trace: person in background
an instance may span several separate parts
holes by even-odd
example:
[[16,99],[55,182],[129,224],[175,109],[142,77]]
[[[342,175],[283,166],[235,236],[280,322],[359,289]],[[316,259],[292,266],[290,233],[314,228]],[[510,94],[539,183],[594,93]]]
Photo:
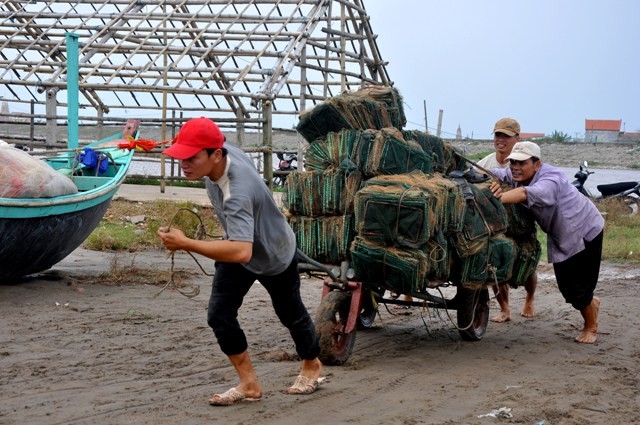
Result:
[[190,239],[179,229],[160,228],[157,233],[165,247],[170,251],[183,250],[195,252],[215,260],[215,272],[208,308],[208,321],[223,353],[227,355],[239,376],[240,384],[223,393],[216,394],[209,400],[210,404],[223,406],[261,398],[262,390],[249,356],[247,339],[237,319],[238,311],[246,294],[257,279],[269,293],[275,311],[282,324],[288,328],[302,362],[301,369],[293,385],[286,390],[291,394],[309,394],[314,392],[321,381],[322,364],[318,357],[320,350],[318,333],[301,299],[295,236],[249,157],[240,148],[225,143],[225,138],[218,127],[212,120],[202,117],[189,120],[182,127],[174,143],[162,153],[179,160],[185,176],[188,180],[204,179],[209,197],[224,231],[224,240],[205,241]]
[[[494,144],[495,152],[488,155],[481,159],[477,164],[485,169],[498,168],[507,168],[509,164],[508,156],[511,152],[514,145],[520,141],[520,125],[515,119],[509,118],[501,118],[495,124],[493,132],[494,136]],[[512,319],[509,302],[509,293],[510,289],[508,284],[501,285],[491,285],[501,311],[495,316],[491,318],[491,321],[499,323],[510,321]],[[537,274],[535,271],[526,281],[524,286],[526,292],[525,299],[521,315],[528,318],[535,316],[534,301],[535,291],[537,284]]]
[[553,266],[558,287],[566,301],[581,313],[584,323],[581,333],[574,339],[578,343],[593,343],[597,341],[598,319],[600,300],[594,293],[598,280],[602,251],[604,220],[601,214],[591,200],[579,193],[575,187],[570,183],[562,170],[542,162],[540,147],[533,142],[517,142],[507,157],[509,161],[509,168],[494,168],[490,170],[501,181],[515,186],[512,190],[503,191],[498,180],[491,183],[491,191],[505,204],[521,203],[531,211],[537,223],[547,235],[547,252],[548,260]]

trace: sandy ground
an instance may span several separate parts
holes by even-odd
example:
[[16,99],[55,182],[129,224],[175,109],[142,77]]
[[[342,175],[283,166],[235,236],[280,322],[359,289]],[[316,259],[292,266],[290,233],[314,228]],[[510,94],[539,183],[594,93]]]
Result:
[[[293,382],[299,366],[289,334],[278,322],[262,287],[257,284],[250,292],[240,314],[264,393],[262,401],[227,407],[210,407],[207,402],[212,393],[224,391],[236,383],[235,375],[205,322],[210,281],[186,254],[176,256],[175,270],[193,270],[190,282],[202,288],[200,294],[192,300],[173,290],[142,284],[105,285],[98,274],[109,271],[113,255],[79,249],[55,267],[53,276],[0,286],[0,313],[4,322],[0,332],[0,424],[345,424],[485,424],[506,423],[529,424],[640,424],[640,296],[640,269],[605,264],[597,291],[602,300],[599,341],[593,345],[578,344],[572,341],[582,325],[579,314],[561,301],[550,266],[540,266],[535,319],[525,319],[519,316],[524,290],[512,290],[514,321],[504,324],[491,323],[482,342],[462,342],[455,327],[455,311],[412,309],[405,316],[383,306],[372,329],[358,331],[355,347],[346,365],[324,367],[328,382],[311,396],[290,396],[283,390]],[[170,262],[161,252],[144,252],[125,259],[132,265],[170,271]],[[321,299],[321,283],[315,279],[304,279],[302,289],[305,302],[313,316]],[[512,419],[483,416],[503,407],[511,409]],[[203,262],[206,269],[211,270],[211,261]],[[498,310],[492,298],[492,315]]]
[[[490,323],[482,342],[462,342],[455,327],[456,311],[412,309],[405,316],[383,306],[372,329],[358,331],[353,353],[345,365],[324,367],[328,382],[311,396],[293,396],[283,393],[296,377],[299,366],[289,334],[279,323],[260,284],[251,290],[239,315],[250,342],[250,351],[265,393],[261,401],[222,408],[208,406],[207,399],[215,392],[222,392],[236,384],[236,377],[206,323],[206,310],[211,281],[186,254],[176,256],[175,270],[192,270],[190,282],[202,290],[192,300],[175,291],[126,281],[119,285],[106,285],[100,274],[111,270],[113,254],[80,249],[54,267],[51,275],[0,287],[0,313],[3,323],[0,333],[0,424],[256,424],[546,424],[640,424],[640,268],[604,264],[597,293],[602,298],[599,342],[586,346],[572,342],[582,324],[580,314],[562,301],[549,265],[540,266],[536,304],[537,316],[530,320],[519,316],[524,290],[512,290],[513,321],[505,324]],[[637,145],[611,146],[582,145],[565,152],[565,146],[545,147],[555,165],[573,167],[585,159],[605,168],[634,168],[640,165],[640,155]],[[162,252],[119,254],[119,262],[169,273],[171,264]],[[305,302],[313,317],[321,300],[321,282],[305,278],[302,288]],[[482,416],[504,407],[510,409],[511,419]],[[491,144],[466,143],[465,152],[491,149]],[[211,272],[213,262],[206,260],[203,265]],[[497,303],[492,299],[492,315],[497,312]]]

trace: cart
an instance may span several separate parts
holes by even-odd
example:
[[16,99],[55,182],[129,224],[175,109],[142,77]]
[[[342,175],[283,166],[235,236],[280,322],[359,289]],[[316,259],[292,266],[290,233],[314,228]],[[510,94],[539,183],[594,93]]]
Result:
[[460,283],[442,282],[442,285],[456,286],[456,294],[451,298],[436,296],[426,291],[405,294],[422,301],[407,301],[383,296],[387,288],[359,282],[345,260],[340,266],[325,265],[310,258],[298,249],[299,271],[311,274],[320,274],[324,277],[322,298],[314,320],[320,341],[320,360],[326,365],[339,365],[345,363],[353,350],[358,329],[366,329],[372,326],[377,313],[377,304],[392,304],[412,306],[424,306],[457,311],[457,328],[462,339],[466,341],[480,341],[486,332],[489,316],[489,293],[486,286],[471,288],[466,287]]

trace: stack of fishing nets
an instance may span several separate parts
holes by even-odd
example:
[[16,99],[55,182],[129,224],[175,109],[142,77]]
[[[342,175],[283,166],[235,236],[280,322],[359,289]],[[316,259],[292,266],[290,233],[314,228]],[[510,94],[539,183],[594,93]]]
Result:
[[[524,261],[516,264],[518,244],[507,234],[509,215],[502,204],[492,195],[488,183],[474,184],[437,173],[433,174],[412,173],[404,175],[378,177],[367,180],[361,190],[356,194],[355,213],[357,236],[351,248],[351,261],[359,279],[399,293],[414,293],[438,285],[445,281],[460,282],[469,287],[513,280],[515,284],[521,284],[535,269],[538,258],[534,252],[523,256]],[[518,219],[527,219],[519,215]]]
[[496,282],[508,282],[515,286],[522,284],[535,269],[541,250],[535,236],[535,223],[527,210],[519,206],[504,206],[492,194],[487,183],[470,183],[463,172],[468,166],[451,145],[441,139],[419,131],[401,129],[404,117],[398,92],[389,88],[342,94],[301,115],[298,130],[310,143],[305,156],[305,171],[289,174],[283,198],[289,222],[295,233],[299,249],[318,261],[335,264],[350,260],[357,279],[399,293],[414,293],[447,281],[460,282],[467,286],[484,285]]
[[323,172],[296,172],[289,174],[283,197],[283,204],[286,209],[289,223],[295,233],[298,247],[307,255],[317,261],[334,264],[338,264],[348,257],[349,244],[355,235],[353,216],[353,200],[362,180],[362,174],[358,172],[345,173],[338,168],[328,168]]
[[418,171],[409,174],[377,177],[366,181],[363,188],[356,194],[355,207],[355,219],[358,236],[352,245],[351,260],[359,279],[369,282],[378,282],[381,286],[398,293],[411,293],[429,286],[434,282],[447,279],[450,272],[451,260],[449,245],[446,235],[460,231],[460,224],[466,208],[462,192],[456,183],[440,174],[427,175]]
[[336,132],[330,132],[322,138],[316,139],[307,150],[305,158],[305,166],[307,170],[323,171],[329,168],[341,169],[347,172],[359,169],[368,178],[379,175],[402,174],[416,170],[426,173],[440,172],[445,173],[464,168],[465,162],[455,155],[453,147],[440,139],[414,130],[401,132],[393,128],[386,128],[379,130],[351,130],[347,129]]
[[331,132],[337,132],[343,129],[380,129],[390,127],[394,127],[400,131],[406,123],[402,98],[397,90],[393,87],[371,86],[352,92],[345,92],[329,99],[302,113],[296,129],[310,144],[318,138],[322,138]]
[[453,153],[453,148],[445,145],[439,137],[440,147],[435,156],[432,152],[425,152],[416,140],[405,140],[403,133],[394,128],[384,128],[380,130],[362,130],[344,129],[338,132],[331,132],[311,143],[305,156],[305,172],[293,172],[288,177],[283,202],[288,214],[290,224],[296,234],[298,246],[303,252],[315,260],[336,264],[349,259],[349,247],[355,236],[355,225],[353,212],[354,198],[362,182],[369,178],[380,175],[403,175],[414,171],[423,172],[444,171],[446,166],[457,167],[463,163]]

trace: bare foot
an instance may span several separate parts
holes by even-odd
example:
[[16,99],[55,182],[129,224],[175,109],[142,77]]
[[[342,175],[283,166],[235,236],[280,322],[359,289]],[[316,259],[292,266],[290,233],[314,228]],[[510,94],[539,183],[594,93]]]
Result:
[[535,311],[533,305],[525,302],[523,309],[521,313],[521,316],[528,318],[534,317],[535,315]]
[[597,340],[598,316],[600,301],[598,297],[593,297],[591,304],[583,309],[581,313],[585,321],[585,324],[583,329],[579,336],[575,338],[575,342],[591,344],[596,342]]
[[503,312],[501,311],[500,313],[490,319],[492,322],[499,323],[503,323],[509,321],[511,321],[512,318],[510,312]]

